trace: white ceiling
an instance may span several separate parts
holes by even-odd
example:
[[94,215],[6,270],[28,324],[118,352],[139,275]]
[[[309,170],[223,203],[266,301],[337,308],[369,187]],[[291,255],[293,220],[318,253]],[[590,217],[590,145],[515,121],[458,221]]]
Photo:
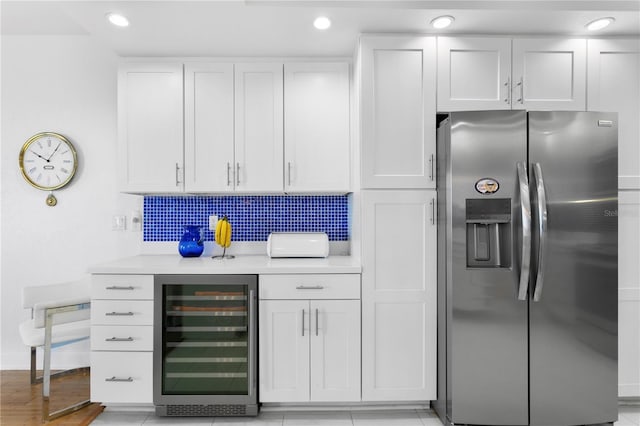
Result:
[[[12,1],[2,0],[0,4],[1,35],[64,35],[89,34],[121,56],[347,56],[353,55],[359,33],[414,33],[435,34],[428,24],[431,19],[442,14],[452,14],[456,19],[453,25],[439,33],[456,35],[465,34],[596,36],[613,36],[640,37],[640,0],[617,1],[613,0],[586,1],[572,0],[496,0],[492,1],[422,0],[225,0],[175,1],[160,0],[124,1],[77,0],[73,1]],[[616,23],[596,34],[586,32],[585,23],[603,16],[615,17]],[[105,14],[114,11],[124,13],[131,21],[129,28],[116,28],[105,21]],[[312,21],[320,14],[330,17],[333,23],[329,30],[321,32],[313,28]]]

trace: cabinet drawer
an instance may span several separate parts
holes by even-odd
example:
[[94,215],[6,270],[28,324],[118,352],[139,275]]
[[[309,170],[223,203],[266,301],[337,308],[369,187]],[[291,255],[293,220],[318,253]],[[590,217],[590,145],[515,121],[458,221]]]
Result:
[[153,351],[153,326],[116,326],[94,325],[91,330],[91,350],[118,351]]
[[153,295],[154,279],[153,275],[92,275],[92,299],[124,299],[147,300],[153,300]]
[[112,403],[153,403],[153,367],[152,352],[99,352],[93,351],[91,355],[91,402]]
[[300,275],[261,275],[259,279],[259,291],[260,299],[360,299],[360,274],[302,274]]
[[153,325],[153,301],[107,300],[93,300],[91,310],[91,325]]

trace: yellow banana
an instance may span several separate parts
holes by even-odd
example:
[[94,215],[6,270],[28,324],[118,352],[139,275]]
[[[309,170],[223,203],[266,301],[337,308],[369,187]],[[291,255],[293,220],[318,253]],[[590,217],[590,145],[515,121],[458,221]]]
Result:
[[225,247],[227,229],[228,229],[226,225],[227,222],[225,217],[220,220],[221,224],[221,228],[219,240],[217,242],[221,247]]
[[220,238],[223,225],[223,222],[220,218],[217,223],[215,229],[214,239],[215,241],[218,245],[222,245],[221,242],[222,241]]
[[227,220],[225,220],[225,222],[227,230],[225,236],[225,242],[224,247],[227,248],[229,247],[231,243],[232,229],[231,223]]

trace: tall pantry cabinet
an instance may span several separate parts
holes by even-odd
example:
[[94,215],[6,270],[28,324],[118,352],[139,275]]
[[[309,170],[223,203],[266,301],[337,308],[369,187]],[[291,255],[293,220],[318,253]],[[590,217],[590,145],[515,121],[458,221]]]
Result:
[[435,142],[435,69],[436,49],[435,37],[407,36],[361,36],[359,58],[361,71],[360,82],[361,141],[362,281],[362,401],[423,401],[436,399],[436,309]]
[[604,39],[588,40],[588,71],[587,90],[588,96],[587,109],[591,111],[612,111],[618,113],[618,149],[619,199],[618,206],[619,234],[618,305],[619,327],[618,333],[619,349],[618,371],[619,377],[619,397],[640,397],[640,266],[638,262],[640,258],[640,160],[640,125],[638,121],[640,114],[640,40]]

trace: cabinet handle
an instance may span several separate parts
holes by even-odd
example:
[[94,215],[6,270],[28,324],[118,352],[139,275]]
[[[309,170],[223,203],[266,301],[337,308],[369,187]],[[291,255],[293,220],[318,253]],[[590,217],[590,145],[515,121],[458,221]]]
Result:
[[115,376],[110,377],[112,378],[106,378],[105,381],[108,382],[133,382],[133,378],[132,377],[124,378],[118,378]]
[[110,342],[130,342],[134,340],[132,337],[122,338],[113,337],[111,338],[106,338],[105,341]]
[[321,285],[309,286],[300,285],[296,287],[296,289],[301,290],[321,290],[325,288]]
[[180,166],[179,168],[179,163],[176,163],[175,166],[175,176],[176,186],[178,186],[180,185],[179,174]]
[[239,186],[240,184],[240,167],[239,163],[236,163],[236,171],[235,175],[236,179],[236,186]]
[[[248,328],[249,350],[249,357],[253,357],[255,351],[253,347],[255,343],[254,344],[255,326],[255,321],[254,317],[255,313],[254,306],[254,291],[253,289],[249,291],[248,309],[249,311],[249,316],[248,320],[249,324]],[[250,362],[249,364],[248,379],[248,392],[251,397],[256,387],[255,384],[255,368],[254,363]]]
[[316,336],[318,336],[318,323],[319,313],[317,308],[316,307],[315,313],[316,329]]
[[288,178],[288,186],[291,186],[291,162],[288,162],[288,174],[287,172]]
[[231,180],[230,176],[231,166],[229,162],[227,162],[227,186],[231,186]]
[[114,312],[108,312],[104,314],[107,316],[132,316],[135,314],[132,312],[118,312],[112,311]]
[[434,198],[432,198],[430,202],[431,211],[430,220],[431,224],[434,225],[435,225],[436,212],[436,203]]
[[435,155],[431,154],[429,160],[429,180],[432,181],[434,180],[434,156]]
[[524,88],[523,90],[524,84],[524,80],[522,76],[520,80],[517,84],[520,88],[520,98],[516,100],[521,104],[525,103],[524,102],[523,100],[524,96]]
[[507,94],[504,100],[505,102],[505,103],[509,104],[510,103],[511,85],[511,81],[509,76],[507,79],[507,80],[504,85],[505,85]]
[[109,286],[104,288],[107,290],[134,290],[134,287],[132,286]]
[[302,309],[302,335],[304,338],[305,324],[305,311],[306,310]]

